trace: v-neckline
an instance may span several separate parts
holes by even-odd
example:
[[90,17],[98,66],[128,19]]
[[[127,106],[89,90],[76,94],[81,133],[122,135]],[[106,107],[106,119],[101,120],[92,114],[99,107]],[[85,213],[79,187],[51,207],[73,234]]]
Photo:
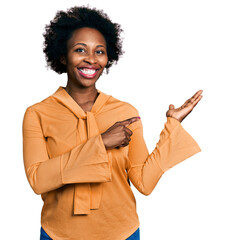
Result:
[[87,114],[88,113],[92,113],[94,114],[99,111],[111,96],[112,95],[108,95],[98,89],[97,90],[99,94],[96,99],[90,111],[84,111],[82,108],[70,95],[62,86],[59,86],[57,90],[52,96],[53,97],[57,99],[64,105],[68,108],[76,115],[79,117],[84,118],[82,117],[86,118]]
[[90,111],[85,111],[80,105],[81,104],[77,104],[79,103],[74,99],[73,98],[66,90],[65,87],[60,86],[69,96],[69,97],[73,99],[73,101],[75,101],[78,106],[83,110],[86,115],[87,113],[88,112],[92,112],[92,110],[95,104],[101,93],[100,92],[98,89],[96,89],[98,93],[97,97],[94,102]]

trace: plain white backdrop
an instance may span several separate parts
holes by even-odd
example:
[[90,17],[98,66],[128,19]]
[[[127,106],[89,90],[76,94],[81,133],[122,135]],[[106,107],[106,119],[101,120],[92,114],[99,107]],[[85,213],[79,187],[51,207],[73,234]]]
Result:
[[203,88],[203,98],[189,116],[182,122],[182,126],[191,134],[201,147],[202,151],[172,168],[164,174],[153,191],[149,196],[145,196],[140,193],[132,186],[137,203],[137,210],[141,224],[140,228],[141,240],[195,240],[208,239],[225,240],[224,228],[225,218],[225,176],[224,171],[225,151],[225,130],[224,126],[225,118],[224,82],[225,78],[225,2],[217,0],[173,0],[105,1],[101,0],[89,1],[56,0],[38,1],[1,1],[1,13],[0,17],[1,31],[0,43],[1,55],[1,125],[1,169],[0,180],[1,188],[0,207],[1,229],[1,239],[11,239],[38,240],[40,236],[40,217],[42,205],[41,196],[34,193],[30,187],[26,178],[23,164],[22,147],[22,122],[25,109],[29,106],[44,99],[55,92],[59,86],[66,86],[66,74],[59,75],[46,67],[46,63],[42,49],[44,28],[53,18],[58,10],[65,10],[76,5],[87,5],[104,10],[114,22],[120,23],[124,31],[123,36],[123,48],[125,53],[118,63],[112,67],[108,75],[104,74],[96,83],[98,89],[119,99],[130,103],[138,109],[143,123],[145,140],[150,153],[154,148],[164,125],[169,104],[173,104],[178,107],[198,90]]

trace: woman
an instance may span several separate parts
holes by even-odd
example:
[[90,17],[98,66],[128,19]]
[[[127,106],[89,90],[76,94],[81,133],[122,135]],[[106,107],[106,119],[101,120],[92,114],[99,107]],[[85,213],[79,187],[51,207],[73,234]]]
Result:
[[108,72],[113,63],[117,62],[122,53],[122,46],[120,37],[121,29],[119,24],[112,23],[106,14],[101,11],[85,7],[74,7],[65,12],[59,11],[51,22],[46,26],[44,51],[48,65],[59,74],[67,73],[68,82],[65,88],[61,86],[50,96],[26,109],[23,122],[23,150],[25,171],[30,185],[36,194],[41,194],[44,203],[41,216],[41,239],[72,240],[109,240],[140,239],[139,220],[136,211],[136,201],[130,186],[130,181],[144,195],[150,194],[165,171],[191,156],[201,151],[194,139],[185,131],[181,125],[182,120],[190,113],[202,97],[202,89],[177,109],[171,104],[166,114],[167,121],[153,152],[149,154],[143,136],[143,129],[138,110],[130,104],[119,100],[96,89],[95,83],[102,74],[104,69]]

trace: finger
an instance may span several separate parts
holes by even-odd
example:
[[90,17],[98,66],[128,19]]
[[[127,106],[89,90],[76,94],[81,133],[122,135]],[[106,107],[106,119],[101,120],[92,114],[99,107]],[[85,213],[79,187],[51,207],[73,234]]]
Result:
[[200,90],[198,91],[190,98],[191,102],[194,102],[195,100],[196,99],[200,96],[203,91],[204,90]]
[[119,145],[117,146],[122,147],[123,147],[128,145],[129,143],[128,139],[126,139]]
[[202,97],[201,93],[199,96],[199,94],[194,97],[196,98],[191,99],[191,101],[186,104],[186,106],[190,106],[194,107],[200,100]]
[[193,104],[193,107],[195,107],[202,98],[204,96],[201,95],[199,96],[198,97],[192,104]]
[[126,143],[122,143],[124,144],[119,145],[119,147],[124,147],[128,145],[130,143],[128,142]]
[[127,126],[136,121],[140,119],[140,117],[136,116],[138,117],[134,117],[121,121],[120,124],[121,124],[127,127]]
[[130,134],[129,135],[126,131],[126,138],[129,143],[131,141]]
[[193,104],[194,101],[200,96],[203,91],[204,90],[200,90],[198,91],[190,98],[186,101],[185,102],[181,107],[182,108],[187,107],[185,106],[189,105],[189,103]]
[[170,104],[169,106],[169,110],[173,110],[175,108],[173,104]]
[[134,133],[128,128],[126,126],[124,129],[126,133],[130,136]]

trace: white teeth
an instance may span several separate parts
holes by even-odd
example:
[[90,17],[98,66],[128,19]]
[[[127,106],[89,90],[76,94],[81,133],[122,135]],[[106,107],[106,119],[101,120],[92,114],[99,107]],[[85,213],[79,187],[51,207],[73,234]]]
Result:
[[93,69],[81,68],[83,69],[78,69],[85,74],[87,74],[91,75],[95,73],[96,71],[97,70]]

